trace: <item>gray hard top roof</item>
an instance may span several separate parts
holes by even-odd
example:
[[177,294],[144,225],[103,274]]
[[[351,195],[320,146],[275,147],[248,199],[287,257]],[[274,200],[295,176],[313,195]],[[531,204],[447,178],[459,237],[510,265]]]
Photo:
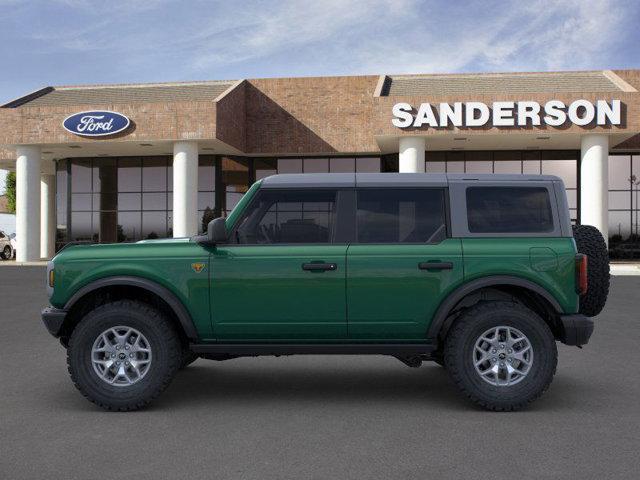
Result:
[[262,180],[261,188],[296,188],[349,187],[411,187],[446,186],[451,183],[472,182],[497,182],[562,181],[559,177],[547,175],[499,174],[454,174],[436,173],[432,174],[426,173],[311,173],[307,174],[280,174],[267,177]]

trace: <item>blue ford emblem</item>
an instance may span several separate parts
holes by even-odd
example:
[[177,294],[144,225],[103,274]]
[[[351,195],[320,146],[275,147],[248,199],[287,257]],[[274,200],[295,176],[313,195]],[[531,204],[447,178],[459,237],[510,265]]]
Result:
[[67,131],[77,135],[90,137],[114,135],[127,129],[130,124],[129,118],[119,113],[110,111],[86,111],[71,115],[64,119],[63,126]]

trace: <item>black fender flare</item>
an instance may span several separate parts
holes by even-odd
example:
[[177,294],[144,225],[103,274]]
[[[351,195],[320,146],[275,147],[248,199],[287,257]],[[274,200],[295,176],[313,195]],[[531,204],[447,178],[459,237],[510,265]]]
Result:
[[482,288],[501,285],[522,287],[531,291],[543,297],[553,308],[559,314],[563,313],[561,305],[545,288],[534,282],[520,277],[504,275],[494,275],[476,279],[462,285],[449,294],[445,300],[439,306],[428,329],[427,338],[433,340],[437,340],[449,314],[456,304],[468,295]]
[[190,314],[182,302],[170,290],[154,281],[145,278],[132,276],[113,276],[99,279],[92,282],[84,286],[74,293],[64,306],[64,310],[68,312],[81,298],[94,291],[109,286],[130,286],[144,289],[156,295],[166,302],[176,316],[187,338],[191,341],[198,341],[198,335]]

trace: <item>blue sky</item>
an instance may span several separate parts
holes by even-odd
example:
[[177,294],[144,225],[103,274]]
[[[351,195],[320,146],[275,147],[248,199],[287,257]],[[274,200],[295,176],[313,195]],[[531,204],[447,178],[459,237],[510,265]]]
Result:
[[507,1],[322,0],[307,2],[295,0],[229,1],[183,0],[52,0],[46,1],[0,0],[0,103],[48,85],[253,78],[257,77],[438,72],[523,71],[619,68],[640,68],[640,1],[553,0]]

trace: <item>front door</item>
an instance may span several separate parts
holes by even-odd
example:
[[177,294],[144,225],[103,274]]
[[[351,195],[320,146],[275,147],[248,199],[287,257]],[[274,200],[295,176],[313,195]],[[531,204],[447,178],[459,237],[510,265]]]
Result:
[[314,341],[347,338],[345,289],[346,275],[345,262],[347,243],[340,244],[335,226],[338,194],[337,190],[290,190],[264,189],[259,192],[233,230],[229,244],[216,246],[211,257],[211,307],[215,337],[221,340],[290,340],[297,339]]
[[349,335],[350,339],[374,341],[396,340],[419,341],[424,340],[431,319],[444,295],[463,279],[461,239],[447,238],[445,188],[400,188],[395,189],[360,189],[357,193],[357,226],[356,241],[349,246],[347,257],[347,286]]

